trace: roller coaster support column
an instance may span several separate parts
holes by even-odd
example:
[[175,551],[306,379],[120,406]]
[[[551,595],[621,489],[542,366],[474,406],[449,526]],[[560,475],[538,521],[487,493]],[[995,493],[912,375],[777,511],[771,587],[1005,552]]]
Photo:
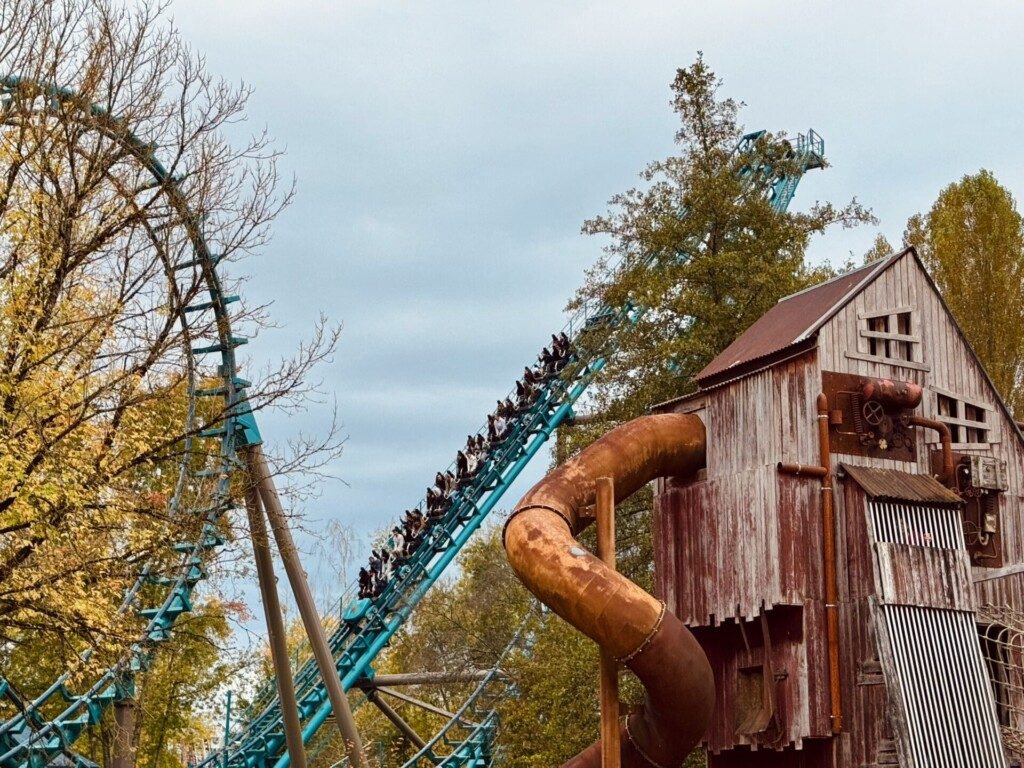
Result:
[[379,710],[402,734],[417,750],[423,749],[426,743],[415,731],[393,708],[380,698],[379,694],[374,688],[367,692],[367,697]]
[[[620,768],[619,692],[618,679],[619,663],[613,654],[602,647],[600,654],[600,684],[601,746],[602,768]],[[615,521],[615,501],[614,480],[608,476],[596,479],[596,491],[595,506],[597,530],[597,554],[600,560],[612,570],[616,570]]]
[[135,764],[135,717],[137,709],[137,703],[132,697],[116,701],[114,707],[115,730],[113,748],[112,768],[132,768]]
[[306,768],[306,759],[291,669],[289,664],[285,630],[282,618],[263,510],[255,483],[255,477],[251,476],[246,492],[246,507],[252,540],[257,573],[268,631],[270,649],[281,708],[287,750],[293,766],[297,768]]
[[302,566],[265,457],[260,444],[253,444],[244,450],[252,475],[257,481],[260,496],[266,511],[304,626],[342,738],[345,744],[351,768],[365,768],[361,741],[347,696],[344,692],[326,636]]

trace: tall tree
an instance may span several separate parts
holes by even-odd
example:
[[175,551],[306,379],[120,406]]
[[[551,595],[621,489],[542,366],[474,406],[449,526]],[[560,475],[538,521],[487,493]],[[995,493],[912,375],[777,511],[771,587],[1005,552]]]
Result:
[[[292,196],[290,186],[278,183],[277,152],[262,133],[237,144],[226,139],[226,127],[244,118],[249,91],[213,77],[172,26],[160,1],[128,4],[105,0],[0,0],[0,72],[6,77],[0,98],[0,514],[0,673],[15,684],[22,700],[33,699],[64,669],[73,672],[68,690],[81,692],[100,670],[120,661],[146,625],[134,609],[117,609],[146,564],[153,579],[178,572],[182,558],[168,543],[199,540],[202,517],[185,511],[209,507],[217,478],[183,477],[181,467],[200,469],[219,461],[220,445],[193,437],[225,420],[225,403],[216,397],[189,403],[189,386],[217,385],[217,360],[192,353],[225,331],[211,312],[185,313],[185,307],[209,300],[207,274],[194,260],[197,231],[219,260],[224,294],[232,294],[240,277],[231,265],[266,244],[273,219]],[[321,326],[293,358],[263,372],[248,393],[252,407],[301,407],[311,366],[331,353],[337,334]],[[298,443],[287,463],[309,467],[332,453],[333,436]],[[249,337],[265,323],[262,307],[232,303],[232,333]],[[147,583],[132,601],[139,608],[163,596],[162,587]],[[140,692],[145,722],[152,723],[156,697]],[[17,713],[17,702],[6,696],[0,698],[0,721]],[[145,747],[145,761],[167,764],[166,749]],[[166,179],[155,179],[148,148],[168,171]],[[152,744],[169,743],[174,734],[152,735]],[[167,502],[176,494],[186,498],[178,509]],[[223,534],[235,538],[226,515]],[[207,640],[220,632],[208,624]]]
[[[292,194],[277,184],[276,153],[263,135],[235,147],[223,136],[225,126],[243,117],[248,92],[210,76],[154,3],[128,7],[103,0],[1,0],[0,11],[0,71],[24,76],[3,94],[0,151],[0,442],[0,643],[48,645],[69,664],[86,645],[97,646],[92,663],[105,665],[139,629],[128,611],[118,627],[114,610],[143,563],[182,535],[195,538],[196,516],[174,514],[166,507],[183,461],[204,462],[209,445],[187,449],[185,439],[223,420],[224,403],[208,397],[192,411],[186,394],[191,375],[214,375],[214,366],[195,362],[189,347],[217,337],[213,312],[184,314],[183,307],[208,299],[203,271],[192,267],[193,234],[199,227],[224,266],[261,247],[269,238],[270,224]],[[335,336],[327,331],[250,389],[252,407],[297,404],[308,389],[303,383],[311,365],[330,352]],[[152,144],[176,183],[156,183],[147,165],[130,151],[129,132]],[[242,305],[233,318],[235,332],[252,334],[264,321],[261,308]],[[56,82],[78,96],[53,100],[45,89]],[[209,488],[189,489],[201,509]],[[239,277],[224,274],[224,287],[229,293]]]
[[1019,418],[1024,411],[1024,296],[1024,223],[1011,193],[986,169],[945,187],[928,213],[912,216],[907,224],[906,241],[915,246],[963,331],[999,390]]
[[[795,172],[787,143],[779,134],[764,134],[749,153],[735,151],[745,131],[738,119],[743,103],[720,95],[721,82],[700,54],[692,65],[678,71],[672,85],[672,106],[681,121],[676,136],[679,154],[649,165],[640,176],[646,185],[612,197],[608,213],[585,222],[582,232],[610,239],[604,255],[570,305],[571,310],[587,304],[621,306],[626,300],[649,308],[636,326],[618,330],[618,348],[592,386],[588,405],[595,415],[586,424],[558,431],[558,461],[581,449],[617,423],[643,414],[653,404],[691,391],[693,376],[779,299],[833,274],[830,267],[809,268],[804,259],[810,240],[834,226],[851,227],[874,219],[855,199],[843,205],[816,203],[805,212],[776,212],[759,186],[748,182],[739,171],[747,164],[764,160],[780,171]],[[512,708],[506,735],[537,756],[510,758],[518,766],[548,765],[563,760],[591,741],[597,716],[592,649],[586,640],[556,621],[539,631],[538,644],[545,652],[523,667],[518,684],[529,691]],[[617,508],[620,570],[648,590],[652,583],[651,494],[646,489]],[[704,764],[699,750],[691,756],[691,765]],[[583,734],[571,722],[592,724]],[[540,735],[541,743],[525,746]],[[633,695],[640,696],[634,679]]]
[[594,407],[608,418],[620,420],[636,416],[653,403],[688,392],[694,375],[780,298],[826,276],[829,270],[808,268],[804,258],[810,240],[835,225],[846,227],[874,219],[855,199],[843,206],[817,202],[805,212],[775,212],[758,184],[749,184],[738,169],[760,157],[779,170],[792,170],[786,142],[777,134],[765,134],[749,154],[734,151],[745,130],[738,120],[742,102],[720,96],[721,82],[700,54],[690,67],[678,70],[672,85],[672,106],[681,121],[675,136],[679,154],[650,164],[641,175],[646,185],[612,197],[609,212],[584,223],[583,232],[610,238],[604,258],[592,271],[570,307],[592,302],[619,305],[627,299],[651,308],[638,325],[619,334],[619,347],[593,388]]

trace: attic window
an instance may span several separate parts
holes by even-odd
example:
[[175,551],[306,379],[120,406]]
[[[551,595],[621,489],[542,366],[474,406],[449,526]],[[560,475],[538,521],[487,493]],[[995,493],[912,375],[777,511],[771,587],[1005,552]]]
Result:
[[914,333],[913,308],[900,308],[896,309],[868,313],[860,315],[863,324],[859,335],[867,340],[867,353],[869,357],[898,364],[900,361],[913,362],[921,362],[920,345],[920,336]]
[[993,436],[992,410],[991,406],[950,393],[936,392],[936,420],[946,423],[950,430],[953,444],[962,447],[985,446],[994,441]]

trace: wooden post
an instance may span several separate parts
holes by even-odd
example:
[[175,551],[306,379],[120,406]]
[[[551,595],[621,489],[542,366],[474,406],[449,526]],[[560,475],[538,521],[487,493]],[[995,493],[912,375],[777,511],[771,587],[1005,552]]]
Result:
[[137,703],[135,699],[127,698],[115,702],[114,711],[115,728],[114,733],[114,743],[112,763],[113,768],[134,768],[136,760],[136,751],[135,736]]
[[[600,658],[601,745],[602,768],[620,768],[620,742],[619,719],[618,661],[609,653],[602,648]],[[596,513],[598,558],[611,569],[616,569],[615,525],[615,507],[614,484],[612,478],[604,477],[596,479]]]
[[251,445],[246,455],[252,477],[277,544],[279,553],[308,639],[334,714],[336,722],[351,768],[365,768],[366,763],[363,753],[362,743],[349,701],[342,687],[337,668],[295,545],[268,466],[260,445]]
[[252,541],[256,569],[268,632],[268,640],[278,693],[288,755],[292,768],[306,768],[307,763],[291,669],[288,660],[286,632],[283,622],[262,504],[256,486],[250,483],[245,492],[246,508]]

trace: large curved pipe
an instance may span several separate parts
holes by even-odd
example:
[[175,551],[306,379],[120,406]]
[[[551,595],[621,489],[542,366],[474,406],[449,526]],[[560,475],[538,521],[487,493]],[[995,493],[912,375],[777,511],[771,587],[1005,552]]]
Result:
[[[613,478],[616,501],[626,498],[654,478],[691,475],[705,465],[705,429],[694,415],[661,414],[642,417],[616,428],[551,473],[524,496],[506,524],[503,540],[511,566],[525,586],[552,610],[608,651],[634,672],[646,688],[647,698],[642,708],[628,717],[621,726],[621,765],[625,768],[677,768],[704,734],[714,705],[714,683],[711,668],[701,647],[679,619],[665,610],[665,605],[578,545],[574,536],[591,522],[582,512],[595,502],[595,481],[603,476]],[[564,768],[601,768],[601,745],[598,741],[568,762]]]

